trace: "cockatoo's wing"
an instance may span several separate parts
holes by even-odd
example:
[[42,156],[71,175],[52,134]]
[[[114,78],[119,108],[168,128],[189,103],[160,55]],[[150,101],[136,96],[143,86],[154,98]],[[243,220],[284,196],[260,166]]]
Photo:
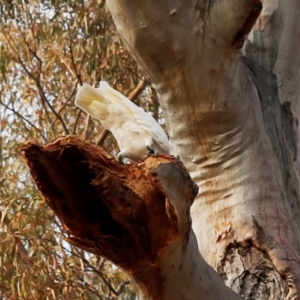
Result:
[[128,109],[128,113],[133,115],[137,122],[144,130],[148,131],[152,138],[154,142],[156,142],[165,153],[169,153],[169,142],[166,134],[162,128],[152,116],[144,111],[141,107],[139,107],[122,94],[116,90],[110,87],[108,83],[104,81],[100,81],[100,89],[105,90],[112,99]]
[[149,117],[145,117],[145,113],[143,110],[141,114],[138,110],[135,114],[135,117],[140,126],[147,131],[148,131],[152,138],[154,142],[156,142],[160,147],[163,151],[165,153],[169,153],[169,143],[167,135],[161,127],[153,117],[147,113],[146,114]]
[[100,81],[100,87],[97,89],[99,90],[113,103],[117,104],[124,108],[131,116],[133,116],[136,109],[141,109],[137,106],[130,100],[121,93],[114,89],[110,87],[110,85],[105,81]]
[[116,102],[106,90],[104,91],[100,89],[91,87],[90,85],[84,84],[78,91],[76,96],[75,103],[79,107],[84,111],[100,121],[103,126],[107,129],[111,131],[112,127],[116,127],[125,122],[134,120],[134,114],[125,106],[121,104],[123,103]]

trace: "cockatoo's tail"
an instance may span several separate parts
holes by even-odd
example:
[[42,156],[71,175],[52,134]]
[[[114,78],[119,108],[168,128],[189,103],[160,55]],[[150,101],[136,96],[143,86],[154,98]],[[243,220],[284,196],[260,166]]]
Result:
[[117,140],[120,150],[119,159],[127,158],[134,161],[143,159],[148,152],[161,153],[169,153],[169,142],[167,136],[161,127],[152,116],[136,105],[123,95],[109,86],[108,82],[100,81],[100,88],[94,88],[86,84],[81,87],[76,95],[75,104],[87,113],[99,120],[103,126],[111,132]]

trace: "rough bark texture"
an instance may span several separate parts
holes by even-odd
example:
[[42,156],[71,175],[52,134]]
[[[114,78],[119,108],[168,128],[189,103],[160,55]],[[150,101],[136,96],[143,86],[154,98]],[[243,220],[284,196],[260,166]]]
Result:
[[[189,209],[198,190],[180,161],[173,157],[161,155],[149,157],[139,163],[128,165],[122,165],[103,149],[70,135],[43,146],[30,141],[22,146],[25,159],[35,180],[47,203],[57,215],[68,234],[67,241],[88,251],[105,257],[125,269],[137,284],[142,299],[210,299],[219,299],[225,295],[227,299],[241,299],[224,285],[220,277],[199,255],[195,238],[191,230],[191,223]],[[183,287],[181,283],[188,277],[189,281]],[[219,285],[223,288],[214,291],[214,285]]]
[[[107,0],[108,5],[120,34],[138,62],[152,79],[160,97],[173,147],[174,154],[179,156],[199,187],[199,193],[191,209],[194,229],[201,254],[223,276],[227,284],[248,299],[299,299],[300,292],[299,199],[299,159],[296,148],[298,135],[297,118],[299,114],[299,58],[298,49],[300,25],[297,18],[300,7],[300,1],[253,0],[229,1],[191,1],[169,0],[163,1]],[[263,5],[263,10],[243,50],[243,40],[249,32]],[[237,268],[228,268],[233,251]]]

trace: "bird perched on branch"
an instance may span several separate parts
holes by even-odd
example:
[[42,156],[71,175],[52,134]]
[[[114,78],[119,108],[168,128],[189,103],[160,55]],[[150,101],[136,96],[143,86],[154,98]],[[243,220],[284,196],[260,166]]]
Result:
[[76,96],[75,105],[101,122],[102,126],[111,132],[117,141],[120,151],[118,155],[118,160],[124,162],[129,161],[137,161],[143,159],[148,153],[169,153],[169,143],[167,135],[155,119],[141,108],[136,105],[122,94],[109,86],[107,82],[101,80],[99,88],[94,88],[87,84],[83,85],[78,91]]

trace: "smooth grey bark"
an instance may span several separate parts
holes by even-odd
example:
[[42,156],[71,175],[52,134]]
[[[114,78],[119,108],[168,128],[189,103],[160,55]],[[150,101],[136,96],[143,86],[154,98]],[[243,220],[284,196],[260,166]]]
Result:
[[[194,1],[172,0],[166,1],[108,0],[107,4],[122,38],[137,61],[150,77],[160,97],[160,103],[164,112],[175,155],[179,155],[199,188],[198,196],[191,209],[194,230],[200,251],[206,261],[220,273],[228,285],[247,298],[258,299],[298,299],[300,286],[299,227],[299,163],[298,120],[300,111],[298,82],[300,74],[297,70],[299,64],[298,43],[300,1],[263,1],[263,10],[243,49],[244,40],[259,14],[262,4],[259,0],[229,1]],[[221,287],[221,283],[213,289]]]
[[300,134],[298,123],[300,116],[300,97],[299,86],[300,76],[299,71],[300,63],[299,46],[300,26],[299,22],[300,6],[298,1],[282,1],[264,1],[264,8],[260,17],[253,31],[250,35],[245,45],[245,58],[244,62],[257,89],[267,132],[279,162],[287,195],[288,205],[292,207],[293,223],[299,224],[300,206],[299,202],[300,148],[299,138]]

